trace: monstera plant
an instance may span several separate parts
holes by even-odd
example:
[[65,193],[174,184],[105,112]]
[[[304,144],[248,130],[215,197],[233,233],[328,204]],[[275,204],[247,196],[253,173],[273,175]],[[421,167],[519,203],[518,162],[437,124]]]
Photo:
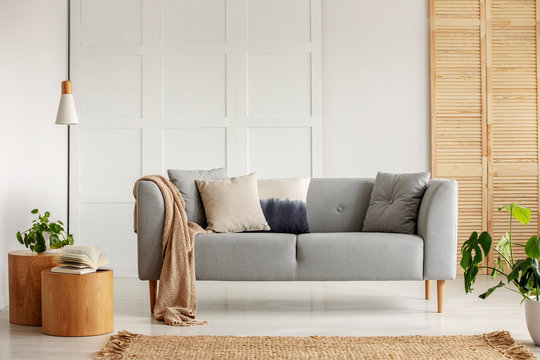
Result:
[[16,236],[18,241],[33,252],[40,253],[45,251],[47,247],[46,243],[47,237],[50,249],[58,249],[68,245],[73,245],[74,242],[73,235],[68,233],[64,230],[62,221],[52,222],[49,220],[51,212],[47,211],[42,215],[37,208],[31,211],[32,214],[37,214],[38,218],[34,220],[30,228],[22,232],[17,232]]
[[[509,231],[503,235],[496,245],[493,244],[492,237],[488,232],[482,232],[479,236],[477,232],[473,232],[470,237],[463,245],[461,251],[462,255],[461,266],[464,270],[464,280],[466,293],[472,292],[472,286],[475,282],[480,269],[488,269],[493,279],[499,279],[499,283],[478,296],[484,300],[500,287],[520,294],[526,305],[525,309],[528,328],[531,336],[536,344],[540,345],[540,271],[539,267],[540,251],[540,237],[535,235],[530,237],[525,245],[515,242],[512,237],[513,219],[526,226],[531,220],[531,210],[515,203],[511,203],[500,208],[498,210],[508,212],[509,218]],[[497,258],[492,265],[485,265],[484,261],[493,250]],[[526,257],[518,259],[515,255],[516,247],[523,247]]]

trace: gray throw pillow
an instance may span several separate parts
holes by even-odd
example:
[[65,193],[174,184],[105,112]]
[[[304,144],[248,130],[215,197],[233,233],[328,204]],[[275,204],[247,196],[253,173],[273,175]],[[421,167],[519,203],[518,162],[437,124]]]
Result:
[[430,173],[426,172],[406,174],[395,174],[379,172],[376,177],[364,223],[363,231],[368,232],[384,232],[412,234],[416,233],[417,220],[420,204],[430,178]]
[[203,203],[198,189],[196,184],[196,180],[219,180],[227,178],[227,173],[225,168],[216,168],[218,169],[204,170],[177,170],[171,169],[167,171],[170,180],[179,190],[185,202],[185,208],[188,221],[194,222],[206,229],[207,223]]

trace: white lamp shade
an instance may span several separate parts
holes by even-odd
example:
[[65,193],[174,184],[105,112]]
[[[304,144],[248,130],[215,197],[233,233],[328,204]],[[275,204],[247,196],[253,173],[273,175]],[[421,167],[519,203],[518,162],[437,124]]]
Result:
[[56,124],[63,125],[74,125],[79,124],[79,122],[73,97],[73,94],[62,94],[60,101],[56,120]]

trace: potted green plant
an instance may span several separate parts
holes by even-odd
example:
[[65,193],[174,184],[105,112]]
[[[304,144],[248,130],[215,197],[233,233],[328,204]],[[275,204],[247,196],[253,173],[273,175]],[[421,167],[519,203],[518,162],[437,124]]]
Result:
[[22,325],[41,325],[41,272],[59,265],[56,254],[45,251],[49,249],[58,249],[74,243],[73,235],[67,233],[61,221],[54,222],[50,221],[50,211],[40,214],[36,208],[31,213],[37,215],[37,219],[33,220],[31,227],[24,231],[17,232],[16,237],[19,243],[30,249],[30,253],[26,251],[13,251],[8,253],[10,317],[10,322]]
[[74,241],[72,234],[68,234],[64,229],[62,221],[52,222],[49,220],[51,212],[47,211],[42,215],[40,214],[38,209],[34,209],[30,212],[33,214],[37,214],[38,218],[32,221],[32,225],[30,228],[22,232],[17,232],[16,236],[18,241],[33,252],[37,253],[41,253],[47,250],[47,246],[51,249],[59,249],[67,245],[73,245]]
[[[522,303],[525,302],[525,311],[527,324],[530,335],[536,345],[540,345],[540,272],[539,268],[540,250],[540,237],[536,236],[530,237],[526,244],[520,244],[513,241],[512,236],[512,223],[514,219],[525,225],[529,223],[531,216],[531,210],[514,203],[499,208],[499,211],[507,211],[509,215],[509,232],[503,235],[499,242],[494,247],[491,235],[487,232],[482,232],[479,236],[477,232],[473,232],[470,237],[461,248],[462,258],[460,266],[464,269],[464,281],[466,294],[472,292],[472,287],[480,269],[488,269],[493,279],[500,278],[499,283],[479,295],[484,300],[500,287],[516,292],[522,296]],[[496,252],[497,258],[493,265],[484,265],[483,263],[491,251]],[[516,246],[524,247],[526,258],[516,259],[514,255]]]

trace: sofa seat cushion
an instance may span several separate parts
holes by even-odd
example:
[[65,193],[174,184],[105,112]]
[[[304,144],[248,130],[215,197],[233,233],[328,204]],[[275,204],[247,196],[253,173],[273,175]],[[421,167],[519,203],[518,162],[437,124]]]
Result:
[[298,280],[340,281],[345,280],[423,280],[423,256],[424,242],[420,236],[405,234],[352,232],[350,233],[315,233],[299,235],[297,240]]
[[196,276],[198,280],[221,280],[244,281],[271,280],[275,281],[290,280],[296,280],[296,235],[280,233],[213,233],[211,234],[198,234],[195,239],[195,254]]

